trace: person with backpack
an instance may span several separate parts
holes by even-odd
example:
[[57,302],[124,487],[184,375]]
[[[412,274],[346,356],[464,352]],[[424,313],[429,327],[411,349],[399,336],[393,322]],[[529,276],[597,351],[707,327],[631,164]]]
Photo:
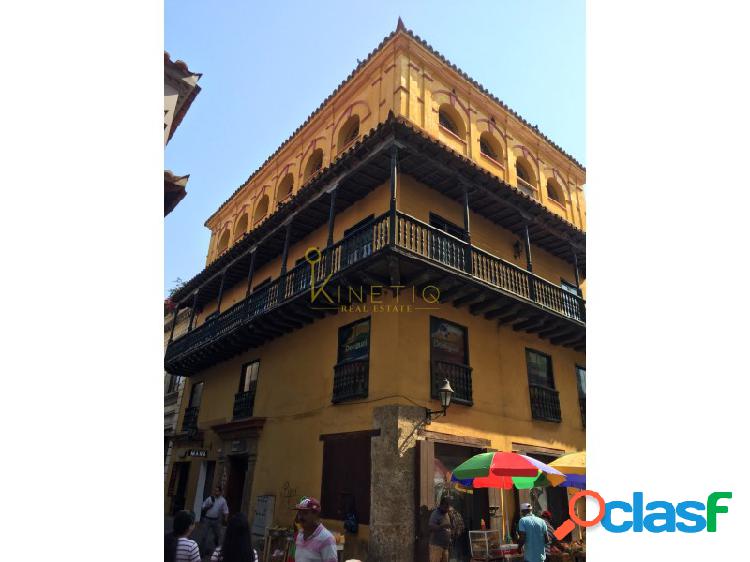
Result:
[[222,545],[216,548],[211,557],[210,562],[259,562],[258,553],[252,546],[250,528],[247,517],[242,513],[237,513],[228,520],[227,527]]
[[175,516],[173,522],[173,531],[165,536],[165,562],[201,562],[201,558],[198,545],[195,541],[188,538],[195,526],[195,517],[193,513],[185,510],[178,512]]

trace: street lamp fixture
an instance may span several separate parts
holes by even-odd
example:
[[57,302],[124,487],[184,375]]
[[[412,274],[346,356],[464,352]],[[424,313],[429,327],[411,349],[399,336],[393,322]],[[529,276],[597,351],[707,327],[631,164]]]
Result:
[[452,397],[454,393],[447,378],[446,378],[442,387],[438,391],[442,408],[442,410],[433,411],[426,408],[426,423],[429,424],[432,420],[445,415],[447,410],[450,405]]

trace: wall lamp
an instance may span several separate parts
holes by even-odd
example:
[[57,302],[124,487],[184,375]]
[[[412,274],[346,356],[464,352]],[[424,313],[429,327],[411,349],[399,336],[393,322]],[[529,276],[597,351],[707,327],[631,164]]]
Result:
[[451,402],[452,396],[454,392],[449,383],[448,379],[446,378],[442,387],[438,391],[442,408],[441,410],[433,411],[426,408],[426,424],[430,424],[432,420],[438,417],[447,415],[445,414]]

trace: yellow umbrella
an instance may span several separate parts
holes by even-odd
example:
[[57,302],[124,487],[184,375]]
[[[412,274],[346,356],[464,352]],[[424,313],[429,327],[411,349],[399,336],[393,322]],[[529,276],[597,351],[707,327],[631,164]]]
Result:
[[[564,473],[567,478],[563,485],[571,488],[586,489],[586,451],[566,454],[549,463],[549,465]],[[578,529],[578,536],[579,540],[583,537],[580,527]],[[576,512],[578,512],[577,505]]]
[[549,466],[553,467],[567,475],[586,475],[586,451],[566,454],[549,463]]
[[548,464],[566,475],[566,479],[562,486],[582,489],[586,489],[586,451],[565,454]]

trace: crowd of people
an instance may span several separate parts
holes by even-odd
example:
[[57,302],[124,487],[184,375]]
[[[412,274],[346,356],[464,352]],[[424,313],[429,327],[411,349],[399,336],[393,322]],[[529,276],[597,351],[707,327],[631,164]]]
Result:
[[[258,552],[252,545],[250,526],[246,515],[240,512],[229,517],[229,507],[218,486],[202,505],[202,522],[204,531],[201,545],[190,537],[196,526],[195,515],[188,511],[180,511],[174,516],[172,532],[165,537],[165,562],[259,562]],[[320,522],[321,504],[316,498],[305,497],[296,505],[295,530],[293,545],[285,562],[339,562],[334,535]],[[544,562],[551,545],[557,542],[555,536],[550,513],[545,511],[540,518],[533,514],[531,504],[525,503],[520,506],[521,517],[517,526],[519,552],[523,554],[524,562]],[[450,551],[457,538],[464,531],[462,520],[451,506],[448,496],[443,496],[437,508],[431,513],[428,524],[430,532],[429,545],[429,562],[449,562]],[[222,528],[226,526],[222,540]]]
[[[551,546],[559,543],[554,534],[554,527],[552,523],[552,514],[548,511],[543,511],[541,518],[533,514],[531,504],[524,503],[520,505],[520,518],[517,524],[518,548],[525,562],[544,562],[550,551]],[[430,516],[428,526],[430,532],[429,545],[429,562],[449,562],[451,550],[456,544],[458,538],[462,535],[464,530],[462,522],[455,509],[451,507],[449,497],[444,495]]]
[[[250,528],[247,516],[240,512],[229,517],[229,507],[218,486],[202,505],[201,522],[203,529],[201,544],[190,536],[196,528],[195,514],[188,511],[181,511],[176,514],[173,521],[173,530],[165,536],[165,562],[259,562],[259,554],[252,545]],[[294,544],[285,562],[339,562],[335,537],[320,521],[321,505],[316,498],[304,497],[296,507]],[[222,528],[226,524],[222,539]],[[346,562],[359,562],[354,559]]]

